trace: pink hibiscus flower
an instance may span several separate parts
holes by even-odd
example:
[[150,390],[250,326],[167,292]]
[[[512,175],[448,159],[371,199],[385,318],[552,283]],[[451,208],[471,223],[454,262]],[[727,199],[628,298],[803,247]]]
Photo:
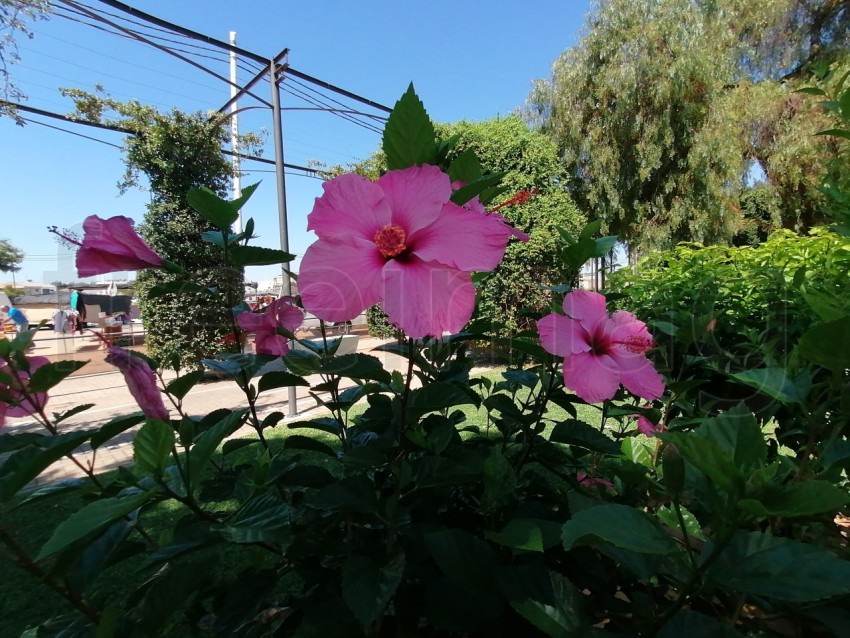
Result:
[[287,296],[278,299],[269,304],[262,313],[244,312],[236,317],[238,326],[246,332],[255,333],[255,347],[257,354],[265,354],[280,356],[287,354],[289,350],[287,337],[276,333],[279,327],[293,333],[301,324],[303,320],[303,312],[293,305],[294,298]]
[[76,263],[79,277],[86,277],[120,271],[135,271],[151,267],[161,267],[164,260],[149,247],[136,233],[131,219],[123,216],[116,216],[105,220],[93,215],[86,218],[83,224],[84,237],[81,243],[65,237],[65,239],[80,246],[76,256]]
[[471,271],[491,271],[501,261],[509,238],[516,233],[501,216],[484,214],[451,203],[452,186],[449,177],[435,166],[424,165],[388,172],[375,182],[354,174],[343,175],[324,185],[324,194],[318,198],[308,218],[308,229],[315,231],[319,238],[304,254],[299,275],[299,287],[305,308],[320,318],[330,322],[351,320],[369,306],[381,302],[390,322],[413,338],[459,331],[471,317],[475,301],[475,291],[471,281]]
[[140,357],[134,356],[124,349],[111,345],[105,360],[119,369],[123,376],[130,392],[146,417],[166,421],[170,418],[169,413],[164,404],[163,398],[157,386],[155,374],[146,361]]
[[562,305],[567,316],[551,313],[537,322],[541,343],[545,350],[555,355],[564,357],[563,372],[565,385],[588,403],[596,403],[613,398],[620,384],[633,394],[649,401],[659,398],[665,389],[664,380],[644,354],[656,345],[645,325],[629,312],[621,311],[608,315],[604,296],[594,292],[577,290],[567,294]]
[[586,472],[581,471],[577,473],[576,478],[579,484],[585,487],[602,487],[608,489],[613,489],[614,487],[613,483],[609,480],[602,478],[597,478],[589,476]]
[[12,382],[8,385],[3,385],[2,390],[10,395],[12,400],[8,403],[3,402],[0,412],[0,426],[7,417],[22,417],[37,414],[45,407],[48,401],[48,394],[44,392],[24,392],[31,376],[36,370],[51,362],[45,356],[27,357],[28,369],[12,368],[6,363],[0,368],[0,372],[12,378]]

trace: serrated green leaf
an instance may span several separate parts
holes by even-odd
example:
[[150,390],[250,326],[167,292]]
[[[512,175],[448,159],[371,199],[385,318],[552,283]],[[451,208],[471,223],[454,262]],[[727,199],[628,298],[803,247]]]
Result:
[[107,498],[92,502],[74,513],[57,527],[51,536],[41,549],[36,560],[41,561],[48,558],[95,533],[104,529],[116,521],[140,507],[149,500],[150,494],[146,493],[136,493],[130,496]]
[[448,175],[453,182],[457,181],[461,181],[465,183],[470,183],[481,177],[482,171],[480,162],[474,150],[472,149],[465,149],[451,164],[448,169]]
[[95,404],[91,403],[89,404],[82,404],[74,407],[61,413],[54,413],[53,423],[55,425],[75,415],[83,412],[95,406]]
[[321,358],[312,352],[303,350],[291,350],[283,359],[284,363],[288,369],[296,374],[305,376],[315,373],[322,364]]
[[447,529],[426,534],[424,538],[427,548],[442,571],[450,578],[472,589],[485,591],[494,589],[494,575],[498,561],[494,551],[485,541],[462,529]]
[[284,448],[288,450],[307,450],[321,453],[334,458],[337,458],[337,451],[330,446],[312,437],[297,435],[287,436],[284,442]]
[[12,454],[0,464],[0,502],[8,502],[21,489],[33,480],[54,462],[73,451],[91,436],[91,431],[79,431],[53,436],[45,440],[45,447],[28,446],[18,450]]
[[309,386],[309,382],[297,375],[284,371],[274,371],[264,374],[260,379],[258,385],[258,391],[262,392],[281,387]]
[[480,502],[482,512],[493,512],[501,505],[515,497],[515,491],[517,483],[517,476],[512,466],[499,449],[493,448],[484,463],[482,480],[483,484],[483,491]]
[[229,540],[236,543],[283,542],[288,541],[292,536],[292,512],[288,504],[269,494],[260,494],[245,502],[226,522],[221,530],[223,535]]
[[850,332],[850,316],[846,316],[836,320],[814,326],[805,332],[798,343],[798,350],[801,355],[816,364],[837,372],[850,368],[850,339],[845,338]]
[[28,383],[28,387],[31,392],[47,392],[72,373],[86,365],[88,361],[73,361],[69,360],[50,363],[43,365],[33,372]]
[[553,442],[565,444],[609,455],[619,455],[621,450],[619,444],[614,441],[598,429],[575,419],[569,419],[556,424],[550,433],[549,440]]
[[157,477],[161,475],[162,471],[168,463],[175,441],[175,435],[171,425],[157,419],[148,419],[133,438],[133,453],[135,470],[140,473],[150,473]]
[[360,353],[353,353],[335,357],[322,364],[318,371],[324,374],[332,374],[350,378],[367,379],[389,384],[391,378],[390,373],[385,370],[380,360],[376,356]]
[[816,480],[805,481],[783,484],[769,483],[749,498],[738,501],[738,507],[744,511],[759,517],[797,517],[836,513],[839,509],[850,502],[850,492],[826,481]]
[[238,208],[234,208],[231,202],[220,197],[210,189],[205,187],[193,188],[187,193],[187,203],[208,221],[223,231],[227,231],[232,223],[238,218]]
[[773,367],[767,368],[753,369],[729,375],[734,379],[757,390],[762,393],[786,404],[802,403],[806,398],[802,391],[787,374],[784,368]]
[[324,488],[308,500],[308,504],[312,507],[329,511],[342,512],[356,512],[370,514],[380,514],[380,508],[374,485],[365,475],[355,475],[357,476],[346,477]]
[[182,400],[191,389],[204,377],[204,370],[195,370],[174,379],[165,387],[167,392],[178,399]]
[[709,583],[723,589],[790,602],[804,603],[850,593],[850,562],[839,559],[834,554],[814,546],[789,539],[777,538],[761,532],[739,532],[708,571],[706,578]]
[[243,409],[229,414],[223,418],[217,423],[199,435],[196,439],[190,453],[192,475],[197,476],[201,475],[210,459],[224,439],[233,434],[242,426],[247,410]]
[[343,565],[341,575],[343,597],[363,628],[368,632],[374,623],[381,618],[403,577],[405,562],[403,554],[397,553],[385,562],[379,563],[371,558],[354,555],[349,557]]
[[144,421],[146,416],[140,412],[138,413],[119,417],[112,420],[104,425],[96,432],[91,437],[91,445],[92,449],[96,449],[103,445],[122,432]]
[[382,144],[388,170],[403,169],[422,164],[435,164],[437,148],[435,130],[423,104],[416,94],[412,82],[407,90],[395,105],[385,126]]
[[634,508],[618,504],[606,504],[579,511],[564,524],[562,530],[562,539],[565,549],[569,550],[579,546],[608,543],[618,548],[642,554],[670,555],[681,551],[678,545],[663,528],[645,514]]
[[257,246],[246,246],[238,245],[230,247],[229,254],[230,262],[236,266],[274,265],[284,263],[288,263],[294,259],[296,256],[281,250],[266,248]]

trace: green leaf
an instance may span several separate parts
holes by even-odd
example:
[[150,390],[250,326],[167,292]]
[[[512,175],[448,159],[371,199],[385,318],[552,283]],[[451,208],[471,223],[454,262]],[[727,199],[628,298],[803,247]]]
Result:
[[473,404],[474,402],[471,396],[457,385],[443,382],[436,382],[411,391],[408,402],[408,411],[412,414],[421,416],[427,413],[465,404]]
[[767,448],[764,437],[754,416],[743,404],[739,405],[716,417],[707,421],[696,430],[695,434],[718,443],[731,457],[735,465],[741,469],[745,469],[759,467],[765,464],[767,456]]
[[540,565],[510,565],[500,569],[497,575],[500,589],[515,610],[545,634],[554,638],[588,638],[595,635],[595,631],[584,623],[580,611],[582,597],[575,586],[557,572],[550,572]]
[[436,134],[432,123],[421,101],[416,94],[412,82],[407,90],[395,105],[385,126],[382,144],[388,170],[403,169],[422,164],[432,164],[436,162]]
[[72,361],[60,361],[43,365],[33,372],[28,383],[29,390],[32,392],[47,392],[72,373],[86,365],[88,361]]
[[451,164],[448,169],[448,174],[452,182],[459,181],[466,183],[470,183],[481,177],[482,171],[480,162],[474,150],[470,148],[462,152]]
[[[680,510],[685,524],[685,528],[690,538],[705,540],[705,536],[699,523],[695,516],[688,510],[684,507],[680,506]],[[681,529],[678,519],[673,508],[666,506],[662,506],[656,511],[656,515],[663,524],[673,529],[677,530]]]
[[91,445],[92,449],[96,449],[119,434],[145,420],[145,415],[139,411],[139,413],[118,417],[110,421],[104,425],[96,432],[91,437]]
[[365,475],[357,475],[356,476],[346,477],[324,488],[308,500],[308,504],[313,508],[337,512],[357,512],[369,514],[380,514],[380,508],[374,485]]
[[459,205],[463,205],[486,190],[496,185],[506,176],[507,172],[499,172],[485,175],[461,187],[453,192],[451,196],[451,201]]
[[91,436],[91,431],[79,431],[60,435],[49,437],[44,448],[32,446],[25,447],[15,452],[0,465],[0,502],[7,502],[21,489],[33,480],[54,462],[73,451]]
[[364,629],[368,634],[370,628],[383,614],[402,579],[405,565],[404,554],[397,553],[384,563],[379,563],[371,558],[355,555],[350,556],[343,565],[341,575],[343,597],[350,608]]
[[199,476],[204,470],[208,462],[223,440],[237,431],[242,426],[247,410],[244,409],[230,413],[210,428],[199,435],[195,441],[190,453],[192,475]]
[[159,477],[167,464],[175,442],[175,436],[171,425],[157,419],[148,419],[136,434],[133,441],[133,451],[135,470],[140,473],[149,473]]
[[318,371],[323,374],[332,374],[350,378],[367,379],[389,384],[391,378],[390,373],[385,370],[380,360],[376,356],[360,353],[353,353],[336,357],[322,364]]
[[540,519],[518,518],[510,520],[500,532],[484,531],[485,537],[497,544],[519,550],[538,552],[542,552],[559,544],[562,525],[553,521]]
[[565,549],[569,550],[575,547],[608,543],[618,548],[643,554],[669,555],[681,551],[678,545],[663,528],[645,514],[634,508],[618,504],[606,504],[579,511],[564,524],[562,530],[562,539]]
[[809,602],[850,593],[850,562],[839,559],[832,553],[809,544],[782,538],[777,538],[761,532],[738,532],[731,542],[707,573],[706,578],[709,583],[722,589],[796,603]]
[[834,371],[840,372],[850,367],[850,339],[846,339],[850,331],[850,316],[845,316],[840,319],[814,326],[805,332],[798,343],[798,350],[801,355],[814,363]]
[[791,378],[787,376],[785,369],[778,367],[753,369],[739,373],[731,374],[731,377],[785,404],[794,403],[802,403],[806,398],[801,389],[796,386]]
[[816,135],[823,136],[829,136],[840,137],[845,139],[850,140],[850,130],[838,129],[830,129],[817,132]]
[[147,582],[144,599],[134,610],[136,612],[133,625],[133,634],[139,636],[160,636],[164,634],[160,630],[176,612],[194,600],[197,592],[210,585],[211,573],[218,567],[218,559],[216,555],[208,555],[204,557],[182,562],[174,561],[170,562]]
[[205,375],[203,369],[190,372],[172,380],[166,387],[167,392],[178,399],[182,400],[186,395]]
[[269,494],[261,494],[250,499],[241,506],[225,524],[221,530],[223,535],[233,543],[283,542],[288,541],[292,536],[292,512],[288,504]]
[[733,491],[741,480],[740,474],[729,453],[714,441],[699,437],[691,433],[666,432],[655,435],[666,441],[674,444],[684,458],[702,472],[719,488],[726,491]]
[[264,374],[260,379],[258,385],[258,391],[262,392],[281,387],[309,386],[309,383],[300,376],[284,371],[274,371]]
[[63,412],[61,414],[57,413],[53,413],[54,418],[53,421],[54,425],[55,425],[75,415],[83,412],[93,407],[96,404],[84,404],[78,405]]
[[232,439],[224,442],[222,449],[222,455],[225,456],[243,448],[260,442],[260,439],[256,438],[241,438],[237,439]]
[[483,480],[483,491],[480,502],[482,512],[493,512],[501,505],[515,497],[517,478],[512,466],[499,449],[493,448],[484,463]]
[[586,423],[574,419],[570,419],[556,423],[549,436],[550,441],[578,447],[592,451],[612,455],[619,455],[621,451],[621,446],[598,429]]
[[138,492],[130,496],[107,498],[92,502],[75,512],[58,526],[39,552],[36,560],[41,561],[104,529],[143,505],[149,500],[150,494],[146,492]]
[[770,483],[749,498],[738,501],[738,507],[747,512],[760,517],[796,517],[835,513],[842,507],[850,502],[850,492],[826,481],[816,480],[782,484]]
[[664,624],[656,638],[743,638],[741,634],[728,625],[714,618],[686,609],[682,609],[674,617]]
[[207,187],[193,188],[187,193],[187,202],[203,217],[215,226],[226,232],[233,223],[237,220],[239,208],[233,206],[232,202],[223,199]]
[[291,350],[283,359],[284,363],[288,369],[299,375],[307,375],[314,374],[319,368],[322,363],[320,358],[312,352],[301,350]]
[[324,454],[333,458],[337,458],[337,451],[330,446],[314,438],[307,436],[293,435],[287,437],[284,442],[284,448],[288,450],[305,450],[317,452]]
[[424,538],[427,548],[440,568],[447,576],[472,589],[487,591],[494,588],[494,573],[498,562],[495,552],[485,541],[464,530],[456,529],[448,529],[426,534]]
[[254,246],[244,246],[238,245],[230,247],[229,254],[230,262],[236,266],[273,265],[291,262],[296,256],[280,250]]

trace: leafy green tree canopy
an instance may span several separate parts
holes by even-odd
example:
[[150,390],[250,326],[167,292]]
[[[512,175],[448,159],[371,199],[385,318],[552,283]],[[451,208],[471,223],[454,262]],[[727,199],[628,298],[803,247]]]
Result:
[[0,272],[6,273],[13,272],[18,272],[25,255],[23,251],[16,247],[8,239],[0,239]]
[[33,37],[28,25],[30,21],[46,17],[49,5],[46,0],[0,0],[0,116],[8,115],[14,118],[18,124],[23,124],[23,120],[17,115],[13,105],[6,103],[6,101],[17,101],[25,97],[13,81],[9,67],[20,60],[17,47],[16,36],[21,35]]

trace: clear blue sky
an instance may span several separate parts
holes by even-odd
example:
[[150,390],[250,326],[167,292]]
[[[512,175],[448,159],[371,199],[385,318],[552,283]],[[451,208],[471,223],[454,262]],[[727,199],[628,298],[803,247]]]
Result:
[[[265,0],[239,4],[217,0],[181,0],[177,2],[130,0],[132,6],[180,25],[226,41],[230,30],[237,31],[239,46],[270,58],[286,47],[291,48],[289,63],[294,68],[390,107],[412,81],[434,121],[481,120],[509,114],[522,104],[535,78],[548,77],[555,57],[577,41],[589,0],[541,0],[531,3],[518,0],[436,0],[414,3],[395,0],[331,1]],[[7,238],[28,254],[17,280],[47,281],[76,278],[69,255],[61,255],[46,226],[75,227],[88,215],[127,215],[141,222],[149,194],[136,190],[119,197],[116,185],[123,172],[122,152],[117,148],[34,124],[20,128],[4,117],[0,121],[1,238]],[[59,96],[58,87],[93,89],[98,82],[119,99],[135,98],[164,110],[175,107],[188,111],[218,109],[229,97],[228,85],[148,46],[56,16],[33,25],[34,39],[18,39],[22,61],[11,69],[18,86],[29,96],[29,106],[62,113],[72,112],[71,102]],[[380,136],[326,113],[288,110],[284,113],[285,158],[288,163],[304,165],[311,159],[334,165],[364,158],[379,146]],[[278,231],[275,180],[268,165],[245,163],[243,184],[264,181],[244,213],[255,218],[262,245],[278,246]],[[306,232],[306,217],[322,188],[319,180],[292,174],[286,178],[291,251],[302,254],[314,237]],[[122,135],[32,116],[37,120],[120,146]],[[252,109],[240,119],[241,130],[272,130],[269,111]],[[248,279],[266,279],[279,272],[276,267],[249,269]],[[223,53],[210,54],[219,59],[203,61],[223,75],[229,74]],[[290,92],[281,94],[284,108],[310,106]],[[263,156],[273,159],[273,145],[269,134]],[[93,7],[115,12],[94,0],[87,0]],[[267,83],[257,90],[268,100]],[[250,73],[240,70],[239,81],[246,81]],[[257,104],[245,99],[239,106]]]

